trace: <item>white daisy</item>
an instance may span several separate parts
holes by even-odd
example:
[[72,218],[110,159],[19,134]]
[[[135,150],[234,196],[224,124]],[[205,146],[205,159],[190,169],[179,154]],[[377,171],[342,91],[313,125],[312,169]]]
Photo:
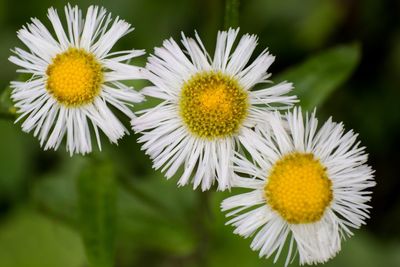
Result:
[[241,156],[235,160],[235,170],[237,174],[235,186],[252,189],[253,191],[227,198],[222,203],[222,211],[232,210],[226,216],[235,216],[227,223],[236,227],[235,233],[245,237],[254,236],[251,246],[252,250],[259,250],[259,256],[269,257],[275,253],[275,262],[278,258],[284,245],[288,240],[289,250],[286,260],[287,266],[295,249],[299,253],[300,264],[312,264],[324,262],[336,255],[341,246],[341,238],[352,235],[351,228],[359,228],[368,216],[369,205],[364,204],[369,201],[371,192],[365,190],[375,185],[372,169],[366,165],[367,155],[356,140],[358,136],[351,131],[345,133],[342,123],[336,124],[329,119],[318,132],[315,113],[307,117],[304,125],[301,109],[294,109],[293,113],[287,113],[283,119],[277,112],[270,124],[271,130],[258,129],[256,134],[261,135],[262,139],[253,138],[254,142],[249,144],[246,148],[254,160],[254,164]]
[[233,173],[230,167],[233,153],[238,144],[247,140],[252,127],[259,123],[265,122],[265,115],[273,109],[286,109],[296,102],[296,97],[284,95],[292,90],[292,84],[284,82],[264,89],[254,90],[255,85],[269,83],[267,70],[275,59],[265,49],[253,62],[248,63],[257,44],[257,36],[244,34],[234,50],[234,43],[239,31],[231,29],[227,32],[218,32],[216,47],[213,60],[207,52],[196,32],[196,39],[188,38],[182,34],[183,51],[173,39],[165,40],[162,47],[155,49],[155,53],[147,61],[148,79],[155,85],[144,88],[142,92],[146,95],[162,100],[158,106],[142,111],[142,115],[132,121],[133,129],[144,134],[139,139],[147,153],[153,159],[155,169],[162,168],[168,178],[172,177],[183,164],[184,167],[178,183],[183,186],[191,181],[195,189],[201,185],[202,190],[208,190],[216,178],[219,190],[223,190],[230,187],[230,181]]
[[34,136],[38,137],[45,150],[52,148],[57,149],[66,134],[66,146],[71,155],[75,153],[85,154],[92,150],[90,127],[94,130],[98,145],[101,150],[99,128],[113,144],[128,131],[110,109],[111,106],[132,119],[134,115],[129,106],[144,99],[142,95],[120,81],[142,78],[139,67],[129,65],[123,62],[144,54],[143,50],[129,50],[110,53],[111,48],[122,37],[133,30],[130,24],[116,17],[114,21],[104,8],[90,5],[84,19],[80,9],[69,5],[65,7],[66,25],[65,29],[55,9],[48,9],[48,17],[51,23],[55,34],[51,33],[38,19],[33,18],[32,22],[18,31],[18,37],[30,50],[14,49],[15,56],[11,56],[9,60],[20,67],[18,72],[31,74],[32,78],[25,82],[13,81],[11,85],[13,89],[12,96],[16,107],[21,114],[18,120],[25,118],[21,128],[26,132],[34,131]]

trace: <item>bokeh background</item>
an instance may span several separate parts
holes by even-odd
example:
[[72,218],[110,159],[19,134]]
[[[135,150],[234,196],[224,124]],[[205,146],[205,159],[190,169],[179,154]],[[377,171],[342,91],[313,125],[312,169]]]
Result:
[[[80,234],[77,179],[86,168],[102,168],[101,164],[111,165],[115,172],[116,202],[117,209],[113,215],[115,219],[115,266],[120,267],[143,266],[272,266],[272,260],[259,259],[257,253],[249,250],[250,241],[233,234],[219,210],[219,202],[231,193],[194,191],[189,187],[177,188],[175,179],[168,181],[158,172],[151,169],[151,162],[141,151],[134,134],[127,136],[116,146],[110,146],[103,137],[103,153],[95,152],[93,157],[101,158],[100,165],[89,166],[87,157],[69,157],[64,148],[56,152],[41,150],[37,140],[30,134],[21,133],[20,123],[14,124],[11,118],[3,115],[0,119],[0,267],[78,267],[89,266]],[[328,84],[334,80],[324,99],[318,101],[318,116],[322,121],[332,115],[335,121],[343,121],[347,129],[353,129],[358,133],[370,156],[369,164],[376,170],[377,185],[374,189],[371,217],[363,228],[355,231],[355,236],[343,243],[342,252],[324,266],[400,267],[400,182],[399,171],[400,153],[400,2],[396,0],[281,0],[241,0],[239,16],[241,31],[259,35],[259,52],[266,47],[278,58],[271,68],[274,77],[292,77],[301,84],[302,78],[290,73],[295,67],[333,47],[345,44],[344,68],[348,60],[351,64],[349,72],[337,81],[336,73],[328,71],[315,80]],[[99,4],[133,24],[137,29],[121,40],[115,49],[144,48],[149,53],[167,37],[179,38],[181,30],[191,36],[196,28],[209,50],[213,51],[217,30],[223,29],[224,1],[210,0],[133,0],[85,1],[69,1],[84,8],[91,4]],[[32,17],[37,17],[47,24],[46,11],[51,5],[61,10],[66,2],[50,0],[32,1],[0,0],[0,93],[7,88],[9,81],[17,78],[16,67],[7,61],[11,48],[22,45],[16,37],[16,31]],[[327,56],[318,61],[322,70],[334,58]],[[319,67],[302,72],[309,78],[318,75]],[[0,98],[4,106],[9,102],[6,91]],[[145,65],[144,57],[134,63]],[[139,109],[150,105],[146,103],[135,107]],[[141,88],[145,82],[137,82],[136,87]],[[313,101],[312,93],[307,101]],[[297,258],[291,266],[297,266]]]

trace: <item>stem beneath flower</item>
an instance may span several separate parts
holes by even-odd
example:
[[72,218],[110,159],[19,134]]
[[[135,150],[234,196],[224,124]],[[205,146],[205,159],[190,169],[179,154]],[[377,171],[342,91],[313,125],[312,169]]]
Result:
[[233,28],[237,28],[239,25],[239,0],[225,0],[225,17],[224,19],[225,29]]

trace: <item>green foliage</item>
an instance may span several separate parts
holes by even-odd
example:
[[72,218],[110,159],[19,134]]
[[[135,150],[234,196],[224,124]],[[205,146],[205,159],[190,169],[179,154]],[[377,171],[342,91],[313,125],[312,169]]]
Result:
[[[32,17],[37,17],[47,25],[45,10],[53,4],[62,15],[65,1],[25,1],[21,9],[21,1],[0,1],[1,57],[0,88],[7,88],[0,92],[0,267],[66,267],[107,266],[127,267],[138,266],[172,267],[217,266],[283,266],[284,252],[276,265],[272,265],[273,259],[261,259],[249,248],[251,240],[233,234],[233,227],[224,225],[226,220],[219,207],[221,200],[238,192],[195,192],[189,186],[177,189],[176,180],[166,181],[161,173],[151,168],[151,162],[136,143],[137,135],[125,136],[117,146],[110,146],[104,137],[102,155],[109,159],[107,163],[89,161],[84,157],[68,157],[62,144],[58,152],[42,151],[36,138],[21,131],[20,123],[12,124],[16,117],[8,86],[10,80],[26,80],[28,77],[16,77],[15,66],[6,61],[12,47],[23,46],[16,36],[16,31]],[[332,260],[322,266],[365,266],[400,266],[398,231],[399,217],[397,151],[399,120],[398,104],[399,94],[400,41],[398,20],[390,19],[390,9],[396,10],[382,1],[334,1],[305,0],[300,3],[295,0],[275,1],[254,0],[240,2],[241,33],[256,33],[259,37],[259,50],[268,47],[278,57],[272,68],[292,67],[280,75],[271,77],[273,81],[287,80],[294,83],[294,93],[300,97],[302,107],[309,110],[322,105],[323,111],[345,121],[359,132],[373,159],[371,165],[377,167],[377,177],[382,180],[374,193],[372,220],[352,237],[344,242],[341,252]],[[222,28],[225,3],[229,9],[240,0],[210,1],[122,1],[104,0],[98,4],[131,23],[137,29],[119,42],[113,51],[145,48],[147,53],[154,53],[154,46],[160,46],[163,39],[173,37],[178,41],[181,31],[190,36],[197,29],[207,48],[214,48],[216,31]],[[350,42],[359,37],[367,56],[354,80],[348,81],[360,61],[360,46],[356,44],[338,46],[326,51],[324,49],[340,42]],[[225,26],[238,26],[239,13],[233,8],[230,12]],[[149,98],[147,102],[134,105],[135,112],[156,105],[158,100]],[[146,85],[145,80],[128,83],[139,89]],[[144,55],[133,62],[143,67],[147,59]],[[307,57],[303,63],[293,67],[294,60],[300,57]],[[73,2],[84,8],[91,4],[80,0]],[[337,89],[334,99],[328,97]],[[296,259],[291,266],[298,266]],[[317,54],[312,51],[324,51]]]
[[109,267],[114,266],[115,242],[116,197],[116,184],[112,166],[107,161],[106,163],[91,161],[83,170],[77,181],[78,192],[79,226],[89,261],[93,267]]
[[[3,198],[17,199],[24,194],[25,188],[31,177],[29,172],[29,168],[32,164],[31,157],[34,155],[35,147],[30,141],[27,135],[15,126],[11,120],[4,120],[0,119],[0,152],[0,199]],[[22,169],[21,166],[25,166]]]
[[[341,20],[345,15],[348,11],[341,5],[337,2],[333,1],[315,1],[313,0],[313,4],[308,3],[309,7],[308,6],[309,11],[306,16],[302,19],[296,27],[296,31],[294,34],[294,38],[296,39],[296,43],[302,47],[312,48],[315,47],[320,47],[334,32],[340,24]],[[298,8],[298,6],[294,5],[294,8]]]
[[360,48],[358,44],[351,44],[349,45],[343,45],[336,47],[330,49],[313,56],[298,65],[292,67],[281,74],[274,80],[278,81],[282,81],[286,80],[292,82],[295,88],[292,92],[295,96],[296,94],[300,100],[300,104],[305,110],[309,110],[321,105],[334,90],[339,88],[340,85],[348,79],[360,60]]
[[0,266],[5,267],[83,267],[86,261],[83,247],[77,232],[54,220],[45,215],[41,214],[29,207],[19,207],[10,214],[6,220],[1,222],[0,233]]
[[79,215],[77,211],[78,209],[78,196],[76,184],[76,181],[83,169],[87,164],[86,158],[80,157],[70,157],[65,155],[62,159],[62,163],[53,170],[39,178],[32,186],[32,191],[31,195],[34,204],[37,209],[48,216],[63,223],[76,228],[78,224]]
[[229,29],[230,27],[235,28],[239,26],[239,7],[240,1],[238,0],[225,0],[225,15],[224,17],[225,29]]
[[0,92],[0,118],[13,119],[15,118],[15,109],[12,102],[11,97],[11,93],[12,89],[9,87],[7,87],[4,91]]

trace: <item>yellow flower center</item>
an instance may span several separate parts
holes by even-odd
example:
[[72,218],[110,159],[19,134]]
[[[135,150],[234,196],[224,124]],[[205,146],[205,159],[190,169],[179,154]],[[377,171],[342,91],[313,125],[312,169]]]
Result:
[[264,189],[266,199],[269,205],[283,217],[288,223],[297,224],[312,223],[320,220],[333,197],[332,190],[332,184],[326,173],[326,169],[311,153],[301,153],[295,152],[285,156],[274,164]]
[[68,106],[79,106],[91,103],[100,92],[101,85],[103,81],[103,76],[102,65],[98,62],[93,54],[87,52],[82,49],[70,48],[67,51],[57,55],[53,58],[52,63],[48,67],[46,73],[48,77],[46,87],[49,93],[61,104]]
[[180,110],[180,114],[189,130],[194,134],[200,137],[210,139],[228,136],[236,133],[239,129],[248,112],[248,94],[238,83],[235,79],[218,72],[205,72],[194,75],[191,79],[184,83],[181,94],[179,106]]

